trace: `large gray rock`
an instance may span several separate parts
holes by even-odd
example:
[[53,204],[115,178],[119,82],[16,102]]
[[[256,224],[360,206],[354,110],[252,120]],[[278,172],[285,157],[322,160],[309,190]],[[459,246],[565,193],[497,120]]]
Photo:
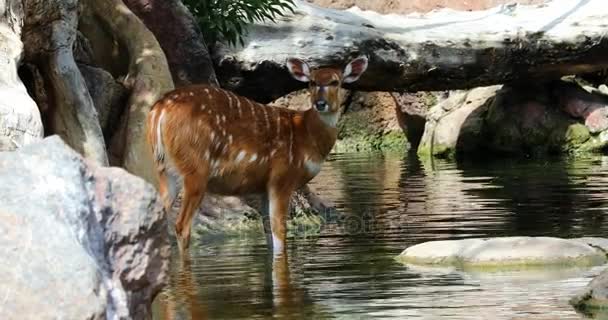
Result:
[[427,114],[425,129],[417,153],[424,156],[451,156],[459,152],[464,152],[478,149],[483,141],[484,117],[496,93],[502,86],[493,86],[476,88],[469,91],[454,91],[449,98],[431,108]]
[[606,262],[606,252],[594,246],[590,245],[585,241],[564,239],[548,237],[503,237],[499,238],[452,240],[427,242],[412,246],[404,250],[397,259],[405,264],[422,265],[454,266],[466,269],[502,269],[540,267],[552,266],[556,267],[583,266],[593,266],[602,264]]
[[570,304],[574,306],[577,309],[586,313],[593,313],[600,310],[604,311],[608,311],[608,270],[605,270],[598,276],[591,281],[582,291],[577,294],[570,300]]
[[7,151],[14,150],[24,145],[41,140],[43,135],[43,126],[39,110],[35,102],[28,94],[25,86],[18,76],[17,69],[23,59],[23,44],[21,40],[21,34],[24,16],[22,1],[18,0],[3,0],[0,4],[0,151]]
[[28,145],[15,152],[0,152],[0,271],[3,281],[0,287],[0,313],[4,319],[150,319],[150,304],[166,280],[170,250],[164,211],[155,191],[149,184],[119,168],[98,167],[85,160],[55,135],[39,143]]

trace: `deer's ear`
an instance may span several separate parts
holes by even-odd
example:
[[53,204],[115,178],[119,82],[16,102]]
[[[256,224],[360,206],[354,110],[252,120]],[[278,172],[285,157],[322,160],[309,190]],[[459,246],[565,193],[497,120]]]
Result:
[[343,72],[343,83],[351,83],[357,81],[359,78],[367,68],[368,64],[368,59],[364,56],[357,58],[353,60],[348,64],[346,66]]
[[297,80],[304,82],[310,82],[310,69],[307,63],[302,60],[295,58],[289,58],[286,63],[290,73]]

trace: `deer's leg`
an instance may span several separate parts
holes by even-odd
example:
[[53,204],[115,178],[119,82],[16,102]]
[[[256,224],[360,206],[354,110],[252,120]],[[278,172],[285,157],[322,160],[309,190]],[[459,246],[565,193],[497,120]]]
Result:
[[197,210],[200,205],[206,191],[207,185],[207,174],[196,173],[192,173],[185,176],[183,184],[183,197],[180,211],[176,225],[176,231],[180,252],[184,252],[189,246],[192,220]]
[[172,174],[164,168],[158,171],[159,187],[159,193],[163,202],[163,204],[168,215],[172,212],[173,205],[177,196],[178,184],[178,177],[174,174]]
[[273,245],[272,240],[272,236],[270,222],[270,216],[269,207],[270,209],[269,197],[268,193],[264,193],[261,197],[261,210],[262,220],[264,231],[266,238],[267,245],[269,249],[272,249]]
[[292,191],[290,190],[270,190],[269,195],[269,206],[270,222],[272,237],[273,253],[276,255],[285,253],[286,235],[287,232],[286,225],[287,216],[289,208],[289,202]]

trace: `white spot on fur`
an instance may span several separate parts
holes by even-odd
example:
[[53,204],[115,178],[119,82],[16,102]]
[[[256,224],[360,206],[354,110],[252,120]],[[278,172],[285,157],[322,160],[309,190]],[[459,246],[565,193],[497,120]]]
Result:
[[237,163],[243,160],[246,155],[246,152],[244,151],[240,151],[235,160]]
[[222,122],[225,122],[226,121],[226,117],[227,116],[223,115],[221,117]]
[[192,96],[190,97],[194,96],[194,92],[190,91],[192,92],[189,92],[189,96]]
[[204,158],[207,162],[208,161],[210,157],[210,153],[208,149],[205,153]]
[[237,108],[239,115],[239,117],[242,117],[241,102],[239,98],[237,97],[236,96],[237,104]]
[[215,133],[212,131],[210,135],[210,138],[212,141],[215,140]]
[[273,157],[277,151],[278,150],[274,149],[270,152],[270,157]]
[[216,114],[216,123],[219,127],[220,123],[220,116]]
[[232,144],[233,140],[233,139],[232,135],[229,135],[228,138],[229,143]]
[[171,99],[169,99],[165,102],[168,104],[174,103],[173,102],[173,100]]
[[255,161],[257,158],[258,157],[256,153],[254,153],[250,158],[249,162],[251,163]]
[[206,107],[204,104],[201,104],[201,111],[204,111]]
[[161,129],[163,122],[164,114],[165,116],[164,110],[162,110],[158,118],[157,125],[157,135],[156,152],[157,158],[162,158],[165,152],[162,140]]
[[203,126],[203,122],[200,118],[198,121],[198,124],[199,126]]

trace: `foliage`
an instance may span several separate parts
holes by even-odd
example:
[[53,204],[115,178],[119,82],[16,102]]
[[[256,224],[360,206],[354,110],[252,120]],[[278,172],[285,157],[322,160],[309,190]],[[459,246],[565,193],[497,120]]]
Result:
[[281,16],[288,10],[292,12],[295,5],[293,0],[184,0],[183,2],[196,18],[202,30],[204,38],[210,46],[220,40],[226,40],[229,44],[234,45],[238,42],[242,45],[244,44],[243,37],[246,33],[247,25],[251,23],[272,21]]

